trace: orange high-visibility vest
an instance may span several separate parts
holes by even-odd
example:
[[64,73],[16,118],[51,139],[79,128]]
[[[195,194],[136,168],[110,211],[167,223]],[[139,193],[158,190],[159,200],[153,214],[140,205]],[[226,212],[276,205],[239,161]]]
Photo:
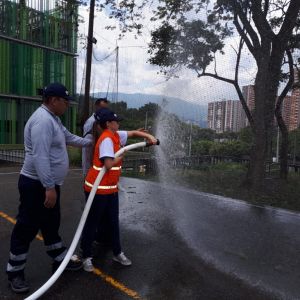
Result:
[[[86,192],[90,192],[98,174],[104,165],[100,159],[99,146],[105,138],[109,138],[113,141],[114,153],[116,153],[120,148],[120,138],[118,133],[114,133],[107,129],[103,131],[96,144],[93,159],[93,166],[89,170],[85,179],[84,189]],[[119,178],[121,173],[121,169],[122,161],[121,161],[109,170],[107,170],[102,179],[97,189],[96,194],[110,194],[114,193],[118,191],[118,186]]]

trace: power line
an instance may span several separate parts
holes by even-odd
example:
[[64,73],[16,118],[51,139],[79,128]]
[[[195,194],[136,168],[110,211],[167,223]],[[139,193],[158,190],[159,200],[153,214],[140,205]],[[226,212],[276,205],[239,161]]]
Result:
[[96,61],[101,62],[107,59],[111,56],[116,52],[116,47],[113,51],[106,56],[104,58],[100,59],[95,56],[94,49],[93,52],[93,56]]

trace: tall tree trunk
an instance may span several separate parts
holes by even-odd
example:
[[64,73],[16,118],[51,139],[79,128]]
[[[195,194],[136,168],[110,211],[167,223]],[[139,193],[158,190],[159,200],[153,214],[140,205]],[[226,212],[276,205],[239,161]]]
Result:
[[286,126],[283,121],[282,125],[279,125],[281,132],[282,137],[281,141],[280,152],[280,178],[285,179],[287,179],[288,175],[288,145],[289,147],[288,131]]
[[287,127],[283,119],[281,109],[282,105],[282,102],[276,104],[275,114],[276,118],[281,134],[281,141],[279,157],[280,159],[280,178],[283,179],[287,179],[288,175],[288,145],[289,147],[288,131]]
[[264,185],[264,181],[266,173],[266,166],[268,155],[268,145],[270,144],[272,136],[272,130],[274,122],[274,114],[275,104],[278,86],[279,71],[273,69],[271,61],[268,56],[261,58],[261,62],[258,66],[258,70],[255,83],[255,110],[253,115],[254,117],[254,143],[250,157],[250,167],[247,175],[248,183],[253,190],[258,191],[262,189]]
[[260,124],[256,124],[259,129],[256,129],[256,133],[254,135],[254,142],[251,153],[250,158],[250,164],[247,176],[247,183],[251,189],[257,191],[262,190],[265,176],[266,165],[267,149],[266,143],[267,137],[266,131],[264,128],[263,122],[258,123]]
[[254,129],[254,142],[251,153],[250,158],[250,165],[249,170],[247,175],[248,183],[253,190],[260,190],[262,189],[265,176],[266,163],[267,153],[267,131],[266,124],[264,119],[265,115],[266,87],[266,83],[264,77],[264,72],[258,71],[255,84],[255,109],[253,113]]
[[275,114],[277,121],[279,127],[282,135],[282,138],[280,152],[280,178],[283,179],[287,179],[288,175],[288,146],[289,141],[288,137],[288,130],[282,116],[282,104],[288,92],[292,87],[294,82],[294,72],[293,59],[292,54],[290,50],[286,50],[286,52],[288,59],[290,74],[289,79],[285,87],[278,98],[276,103]]

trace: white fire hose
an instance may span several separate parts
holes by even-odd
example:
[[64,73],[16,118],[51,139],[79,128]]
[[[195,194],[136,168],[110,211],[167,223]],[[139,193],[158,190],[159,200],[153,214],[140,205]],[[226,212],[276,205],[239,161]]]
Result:
[[[95,195],[97,189],[106,171],[104,166],[99,173],[95,181],[88,198],[82,215],[74,237],[65,257],[56,271],[49,279],[47,282],[31,295],[24,300],[32,300],[37,299],[45,293],[56,281],[60,276],[66,267],[72,256],[75,250],[79,240],[87,218],[89,212]],[[126,151],[132,150],[138,148],[148,146],[152,145],[146,142],[145,142],[141,142],[126,146],[115,153],[115,157],[122,155]],[[159,140],[157,140],[157,145],[159,145]]]

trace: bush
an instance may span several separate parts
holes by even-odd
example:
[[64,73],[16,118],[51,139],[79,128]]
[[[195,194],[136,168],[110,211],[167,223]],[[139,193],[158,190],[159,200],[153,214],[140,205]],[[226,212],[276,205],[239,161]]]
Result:
[[247,155],[249,155],[250,151],[250,145],[244,142],[240,141],[226,141],[228,142],[219,143],[215,142],[211,147],[209,151],[210,156],[211,155],[222,156],[228,156],[241,157]]

